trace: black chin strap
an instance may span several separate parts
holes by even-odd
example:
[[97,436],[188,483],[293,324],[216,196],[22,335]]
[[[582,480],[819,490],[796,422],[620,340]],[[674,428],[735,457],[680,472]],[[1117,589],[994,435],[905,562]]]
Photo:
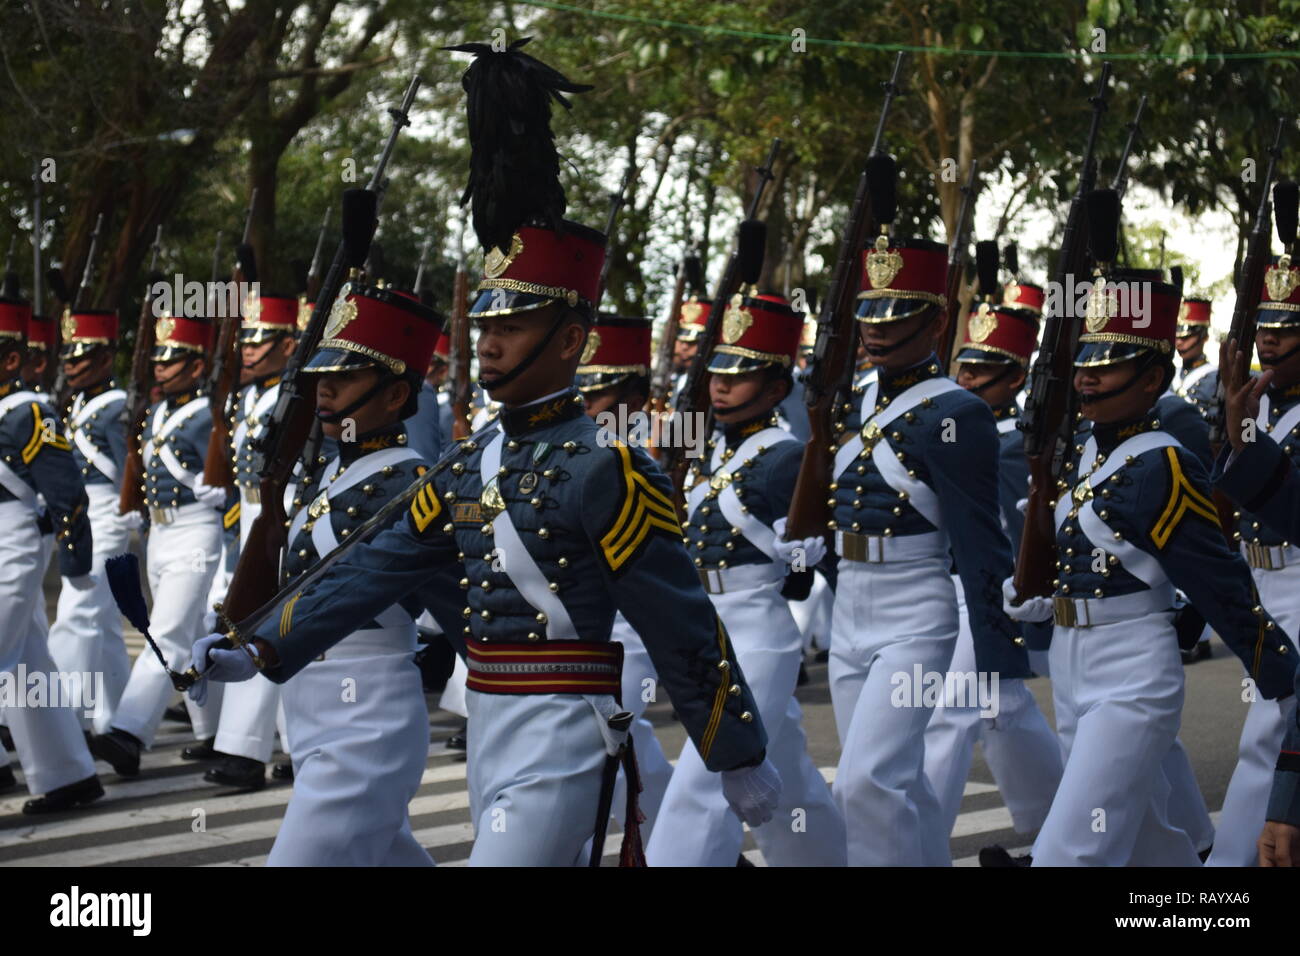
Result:
[[1275,368],[1300,351],[1300,343],[1297,343],[1294,347],[1269,361],[1269,365]]
[[182,374],[182,370],[188,366],[191,359],[186,359],[184,363],[181,365],[181,369],[166,379],[163,379],[155,377],[155,383],[162,388]]
[[873,359],[886,356],[912,341],[931,326],[933,319],[938,313],[937,312],[927,320],[919,324],[915,330],[897,342],[890,345],[880,346],[871,346],[864,342],[863,346],[869,357]]
[[973,394],[980,394],[994,385],[1008,378],[1018,366],[1011,364],[1007,364],[1003,370],[992,378],[982,384],[966,389]]
[[1122,394],[1130,389],[1147,370],[1153,366],[1149,357],[1139,363],[1133,375],[1122,385],[1108,391],[1087,396],[1085,400],[1089,403],[1104,401]]
[[317,412],[317,417],[322,423],[337,424],[357,411],[378,394],[391,381],[388,377],[381,375],[373,386],[360,397],[343,409],[327,415]]
[[478,384],[489,393],[512,382],[530,367],[543,353],[567,317],[567,313],[562,310],[557,316],[554,322],[545,335],[520,363],[508,372],[489,381],[480,376]]

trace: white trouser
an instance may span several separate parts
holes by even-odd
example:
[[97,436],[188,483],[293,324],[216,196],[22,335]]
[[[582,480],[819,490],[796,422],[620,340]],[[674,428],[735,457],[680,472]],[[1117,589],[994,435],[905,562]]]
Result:
[[1199,786],[1187,752],[1179,739],[1175,739],[1174,744],[1162,762],[1161,767],[1170,783],[1170,794],[1168,806],[1168,818],[1171,825],[1188,833],[1198,854],[1210,848],[1215,841],[1215,828]]
[[128,681],[131,665],[123,637],[122,619],[104,573],[106,558],[125,553],[129,547],[129,530],[124,517],[118,513],[119,493],[113,485],[89,484],[85,487],[89,500],[88,513],[93,539],[93,562],[89,577],[76,579],[63,578],[55,621],[49,630],[49,650],[61,670],[73,673],[92,672],[102,673],[106,700],[97,703],[93,718],[83,718],[83,727],[101,732],[107,731],[114,710]]
[[[429,752],[428,716],[419,669],[414,665],[415,629],[410,625],[355,632],[327,651],[324,661],[313,661],[283,686],[285,713],[295,741],[293,792],[267,862],[269,866],[427,866],[434,862],[413,836],[407,807],[419,787]],[[259,676],[246,683],[269,683]]]
[[[11,732],[29,793],[41,794],[95,775],[94,765],[81,731],[82,708],[51,705],[79,702],[63,699],[61,680],[57,700],[48,679],[57,669],[47,647],[45,629],[38,625],[36,608],[44,621],[44,595],[42,582],[53,546],[40,534],[30,509],[17,501],[0,503],[0,568],[0,673],[12,675],[7,681],[14,699],[6,702],[4,717]],[[46,688],[52,694],[44,700],[28,700],[29,691],[35,688],[31,678],[37,674],[45,675]],[[20,683],[19,672],[26,676]]]
[[[1282,701],[1265,699],[1256,693],[1256,699],[1250,703],[1239,741],[1238,760],[1226,792],[1212,852],[1207,861],[1208,866],[1254,866],[1258,862],[1257,840],[1263,827],[1276,764],[1288,721],[1295,721],[1296,699],[1294,695]],[[1300,635],[1300,564],[1290,564],[1277,570],[1252,569],[1261,602],[1294,645]]]
[[1163,767],[1176,743],[1184,695],[1184,673],[1170,611],[1157,611],[1126,621],[1086,628],[1056,627],[1052,641],[1051,664],[1057,729],[1066,755],[1064,772],[1053,804],[1034,844],[1034,866],[1199,866],[1193,839],[1168,819],[1172,785]]
[[[767,754],[782,778],[781,800],[770,823],[754,829],[754,838],[769,865],[804,866],[845,866],[845,835],[843,821],[826,783],[807,754],[798,708],[790,709],[802,654],[802,637],[776,582],[710,596],[727,632],[769,738]],[[735,866],[744,842],[744,827],[722,794],[720,775],[707,770],[692,741],[687,741],[674,769],[661,808],[658,824],[646,850],[650,866]]]
[[[968,700],[936,708],[925,732],[925,771],[939,801],[943,817],[943,832],[950,835],[959,812],[976,740],[983,742],[984,756],[1018,833],[1027,834],[1037,830],[1045,819],[1063,769],[1060,744],[1023,680],[999,680],[997,715],[981,718],[979,706],[959,706]],[[975,653],[961,580],[953,578],[959,617],[959,630],[949,674],[976,674]]]
[[[658,687],[657,673],[641,638],[620,613],[615,616],[611,638],[624,644],[621,701],[622,708],[634,714],[635,718],[630,731],[642,789],[638,797],[638,806],[644,818],[641,828],[642,843],[648,844],[673,770],[664,753],[651,723],[644,716],[647,706],[656,699]],[[626,780],[624,772],[620,766],[612,804],[613,814],[621,827],[624,823],[626,804]]]
[[454,663],[453,671],[448,680],[440,697],[439,704],[440,708],[465,718],[469,717],[466,702],[466,681],[468,673],[464,660],[457,654]]
[[946,551],[941,555],[884,563],[841,562],[834,605],[829,673],[833,707],[842,750],[833,790],[846,822],[849,866],[943,866],[952,863],[938,800],[924,772],[924,733],[933,711],[909,686],[915,672],[944,674],[951,660],[958,627],[955,598]]
[[494,695],[467,689],[466,696],[469,723],[467,780],[475,838],[469,862],[470,866],[585,866],[589,862],[583,851],[592,839],[597,813],[606,746],[597,707],[602,698],[573,694]]
[[801,601],[788,601],[791,612],[802,635],[802,645],[805,651],[813,649],[825,649],[830,645],[831,622],[834,594],[824,576],[819,572],[814,572],[812,586],[808,597]]
[[[267,680],[252,680],[229,685],[225,690],[213,748],[221,753],[248,758],[265,763],[270,760],[273,751],[278,720],[282,730],[283,749],[289,753],[288,736],[283,732],[285,721],[281,704],[281,686]],[[261,511],[260,502],[250,500],[241,486],[240,525],[240,548],[246,543],[254,521]]]
[[[221,557],[221,513],[198,502],[176,508],[172,523],[151,527],[146,552],[150,590],[153,597],[149,631],[172,669],[183,672],[189,665],[194,641],[203,635],[204,602]],[[173,692],[171,681],[152,650],[147,647],[138,655],[111,726],[128,732],[150,747]],[[186,695],[185,699],[196,739],[205,739],[214,735],[224,685],[210,682],[207,702],[200,708]]]

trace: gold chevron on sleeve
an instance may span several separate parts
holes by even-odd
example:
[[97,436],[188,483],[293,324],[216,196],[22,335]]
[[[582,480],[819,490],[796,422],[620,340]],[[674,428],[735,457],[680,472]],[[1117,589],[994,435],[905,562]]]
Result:
[[291,628],[292,619],[294,608],[297,602],[301,597],[303,592],[299,591],[285,605],[282,611],[280,620],[279,635],[281,639],[285,638],[288,634]]
[[70,450],[70,445],[66,438],[58,434],[57,430],[52,427],[47,430],[38,403],[32,402],[31,406],[33,418],[33,434],[21,452],[21,456],[24,464],[30,464],[40,450],[43,443],[60,450]]
[[441,512],[442,507],[431,482],[426,482],[412,500],[410,511],[417,531],[423,533]]
[[[731,680],[730,671],[720,673],[720,679],[707,725],[700,741],[699,752],[702,760],[707,761],[722,718]],[[715,621],[721,661],[727,661],[727,636],[720,618]]]
[[223,526],[226,531],[235,526],[239,523],[241,507],[241,503],[237,500],[230,509],[223,515]]
[[669,498],[633,467],[631,454],[624,443],[616,442],[612,445],[619,454],[626,495],[614,524],[600,541],[605,559],[611,570],[617,570],[633,555],[652,529],[657,528],[679,539],[682,531]]
[[1182,519],[1189,511],[1203,517],[1214,525],[1218,523],[1217,511],[1211,501],[1188,481],[1181,467],[1175,448],[1171,446],[1165,449],[1170,468],[1170,493],[1164,509],[1152,528],[1149,536],[1158,548],[1163,549]]

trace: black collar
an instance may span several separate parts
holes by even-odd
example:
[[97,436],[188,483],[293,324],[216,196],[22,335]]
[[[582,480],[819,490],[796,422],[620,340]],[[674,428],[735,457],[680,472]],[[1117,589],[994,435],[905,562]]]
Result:
[[174,409],[179,408],[187,404],[192,400],[198,398],[202,393],[202,389],[197,387],[175,395],[163,396],[170,409]]
[[1129,438],[1141,433],[1158,429],[1160,425],[1153,408],[1141,417],[1121,422],[1093,425],[1093,436],[1096,440],[1099,452],[1108,454],[1121,443]]
[[1188,372],[1198,368],[1208,363],[1208,358],[1203,352],[1199,358],[1190,362],[1183,362],[1182,369],[1184,375]]
[[86,399],[91,399],[115,387],[115,382],[111,376],[98,384],[82,390],[83,397]]
[[0,384],[0,398],[6,397],[13,392],[23,390],[24,386],[20,376],[14,376],[13,378]]
[[942,376],[942,369],[935,354],[931,353],[928,358],[914,366],[891,373],[881,370],[879,390],[880,394],[892,397],[920,382]]
[[585,405],[579,392],[572,388],[556,396],[540,401],[508,409],[503,408],[500,413],[500,420],[504,433],[510,437],[518,437],[524,434],[580,417],[585,416]]
[[1006,419],[1016,418],[1020,416],[1020,409],[1017,402],[1013,401],[1004,405],[995,407],[992,409],[995,420],[1000,421]]
[[407,435],[403,423],[398,421],[374,430],[350,442],[338,442],[341,461],[346,465],[368,454],[390,447],[404,447],[407,443]]
[[767,427],[774,427],[778,425],[775,410],[770,410],[746,421],[723,425],[723,431],[727,448],[738,448],[741,443],[750,436]]
[[252,384],[260,390],[264,390],[274,386],[280,382],[283,374],[282,369],[263,376],[259,376],[252,380]]
[[1285,388],[1279,388],[1270,386],[1267,391],[1271,402],[1275,405],[1292,403],[1298,398],[1300,398],[1300,381]]

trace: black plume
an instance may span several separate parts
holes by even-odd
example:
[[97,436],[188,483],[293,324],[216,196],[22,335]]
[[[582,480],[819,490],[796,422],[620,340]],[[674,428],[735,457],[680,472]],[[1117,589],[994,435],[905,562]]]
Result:
[[294,277],[294,288],[299,291],[307,289],[308,284],[308,279],[309,263],[299,258],[295,258],[290,262],[290,267]]
[[1003,259],[1004,267],[1011,276],[1019,277],[1018,247],[1017,243],[1013,241],[1005,246],[1003,252]]
[[344,191],[342,202],[342,230],[348,267],[360,269],[365,263],[377,224],[377,195],[368,189],[353,188]]
[[684,271],[684,287],[687,294],[701,291],[705,288],[702,261],[698,256],[687,256],[684,261],[683,267]]
[[881,153],[868,158],[865,171],[867,178],[873,218],[878,225],[892,224],[897,214],[896,163],[893,157],[887,154]]
[[738,242],[739,275],[743,287],[756,284],[762,271],[765,252],[766,236],[766,224],[759,220],[745,220],[740,224]]
[[1295,181],[1286,180],[1277,182],[1274,186],[1273,194],[1274,220],[1279,239],[1289,251],[1296,239],[1298,208],[1300,204],[1300,189]]
[[1182,294],[1185,280],[1183,267],[1176,265],[1170,267],[1171,284],[1177,288],[1180,297]]
[[372,241],[367,259],[367,272],[370,280],[389,279],[386,260],[384,256],[382,245],[376,241]]
[[461,81],[467,96],[466,110],[471,148],[470,175],[460,203],[472,200],[472,224],[483,249],[508,249],[513,234],[519,226],[535,219],[558,231],[568,203],[559,180],[559,161],[550,124],[552,99],[567,109],[572,105],[562,94],[591,90],[592,86],[574,83],[552,68],[520,50],[532,37],[514,41],[505,51],[495,52],[489,44],[467,43],[442,49],[475,54]]
[[0,290],[0,295],[8,299],[18,299],[20,295],[20,278],[17,271],[9,270],[4,273],[3,280],[3,286]]
[[975,247],[976,257],[976,268],[979,281],[979,296],[984,297],[991,297],[995,294],[998,287],[998,251],[997,242],[990,240],[977,242]]
[[61,305],[71,305],[72,299],[62,269],[58,267],[54,267],[47,270],[46,277],[47,283]]
[[258,282],[258,272],[255,252],[252,246],[246,243],[240,243],[236,249],[236,256],[245,282]]
[[1088,227],[1090,252],[1095,263],[1114,263],[1118,248],[1118,229],[1120,214],[1120,200],[1117,192],[1112,189],[1094,189],[1085,198]]
[[815,288],[810,287],[805,290],[806,310],[807,315],[817,315],[817,293]]

